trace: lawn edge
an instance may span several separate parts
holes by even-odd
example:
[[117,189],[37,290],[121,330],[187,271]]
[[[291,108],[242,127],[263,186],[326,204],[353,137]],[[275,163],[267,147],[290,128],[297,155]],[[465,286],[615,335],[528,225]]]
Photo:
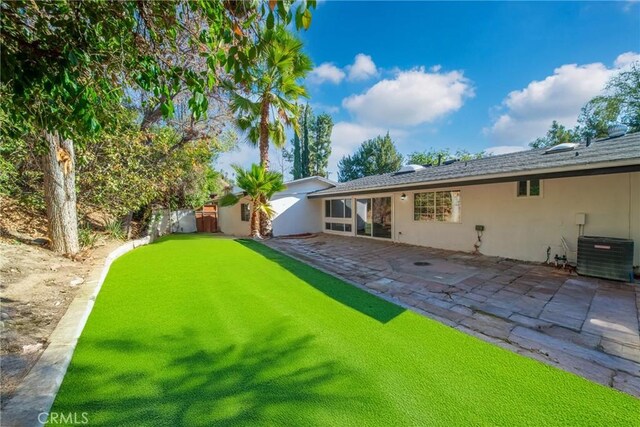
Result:
[[96,269],[90,273],[88,280],[69,306],[50,336],[48,346],[17,388],[14,395],[3,408],[0,422],[1,426],[39,427],[44,425],[71,360],[79,338],[84,328],[95,302],[113,262],[123,255],[139,247],[152,243],[154,239],[150,236],[127,242],[109,253],[105,259],[102,269]]
[[[342,281],[347,284],[351,285],[379,298],[434,321],[451,328],[459,332],[498,347],[502,349],[550,367],[554,368],[592,383],[597,384],[608,389],[636,398],[637,396],[614,387],[586,378],[578,373],[568,369],[557,363],[551,356],[547,355],[543,352],[512,344],[507,338],[507,340],[485,334],[467,327],[447,318],[423,309],[409,305],[394,297],[375,290],[363,284],[358,283],[342,276],[338,273],[317,265],[312,259],[306,259],[297,254],[278,247],[271,246],[267,240],[256,242],[274,251]],[[576,359],[580,358],[569,353],[565,354]],[[528,329],[524,328],[517,326],[521,329]]]

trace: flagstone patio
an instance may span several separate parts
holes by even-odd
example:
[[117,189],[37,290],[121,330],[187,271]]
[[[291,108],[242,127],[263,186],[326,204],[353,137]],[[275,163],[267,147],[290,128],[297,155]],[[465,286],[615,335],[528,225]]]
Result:
[[322,234],[308,238],[266,240],[266,244],[340,277],[356,285],[472,335],[640,398],[640,286],[580,276],[549,266],[480,255],[421,247],[369,239]]

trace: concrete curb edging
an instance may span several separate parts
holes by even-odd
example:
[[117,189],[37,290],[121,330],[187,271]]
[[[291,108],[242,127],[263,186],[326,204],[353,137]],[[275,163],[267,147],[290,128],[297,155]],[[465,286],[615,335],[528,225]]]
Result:
[[112,263],[119,257],[136,248],[152,243],[154,239],[150,236],[128,242],[118,247],[107,256],[100,274],[93,272],[69,306],[67,310],[50,336],[48,346],[18,387],[14,395],[3,408],[0,423],[3,426],[30,427],[28,426],[40,427],[45,423],[48,415],[65,374],[80,336]]

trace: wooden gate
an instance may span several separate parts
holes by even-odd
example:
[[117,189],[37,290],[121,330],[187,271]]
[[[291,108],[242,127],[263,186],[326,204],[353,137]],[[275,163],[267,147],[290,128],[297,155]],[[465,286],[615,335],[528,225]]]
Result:
[[195,212],[196,218],[196,227],[198,232],[205,232],[209,233],[218,232],[218,218],[217,205],[205,205],[202,209]]

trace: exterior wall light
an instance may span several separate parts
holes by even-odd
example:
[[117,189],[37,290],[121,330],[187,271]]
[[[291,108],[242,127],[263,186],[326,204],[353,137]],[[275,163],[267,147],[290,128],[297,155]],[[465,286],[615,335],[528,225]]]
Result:
[[404,193],[402,193],[400,197],[401,200],[404,201],[407,199],[407,195]]

